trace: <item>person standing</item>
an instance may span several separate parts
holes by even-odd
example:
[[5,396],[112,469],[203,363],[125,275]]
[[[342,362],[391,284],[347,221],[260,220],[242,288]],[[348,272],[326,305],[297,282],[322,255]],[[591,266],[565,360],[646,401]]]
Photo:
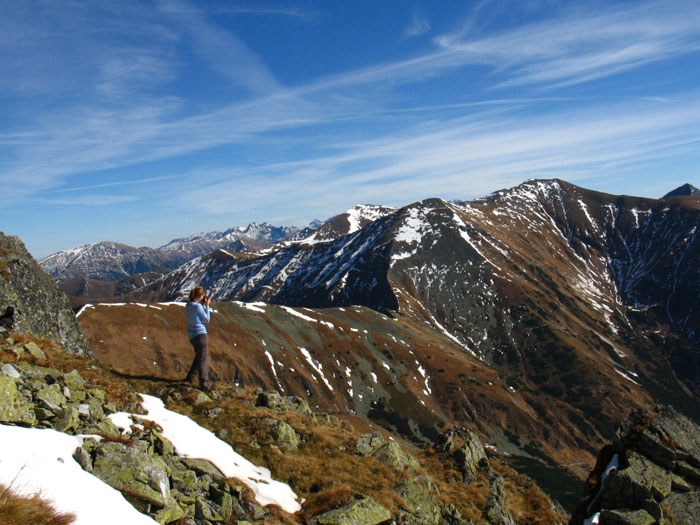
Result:
[[198,375],[200,389],[206,391],[212,391],[212,386],[209,380],[208,339],[207,329],[204,324],[209,322],[211,313],[210,306],[211,298],[207,297],[205,290],[202,286],[197,286],[190,292],[185,310],[188,326],[188,336],[195,352],[195,357],[186,378],[187,382],[193,382]]

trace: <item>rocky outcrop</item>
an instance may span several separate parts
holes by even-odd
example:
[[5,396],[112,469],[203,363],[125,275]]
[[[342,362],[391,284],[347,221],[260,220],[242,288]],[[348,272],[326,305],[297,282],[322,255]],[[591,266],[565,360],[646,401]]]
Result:
[[64,346],[68,352],[84,355],[90,355],[89,344],[79,328],[67,297],[58,287],[54,280],[45,272],[27,251],[23,243],[17,238],[0,233],[0,312],[4,312],[10,305],[14,310],[12,331],[56,341]]
[[597,516],[597,523],[628,524],[695,524],[700,514],[700,427],[670,407],[659,407],[653,412],[635,412],[621,425],[612,443],[602,449],[597,464],[588,481],[588,497],[573,516],[572,523],[584,523],[586,519]]
[[490,473],[490,467],[483,444],[477,435],[468,429],[460,429],[459,431],[455,430],[450,430],[440,435],[435,444],[435,450],[449,456],[454,460],[463,478],[463,482],[470,483],[476,480],[479,473]]

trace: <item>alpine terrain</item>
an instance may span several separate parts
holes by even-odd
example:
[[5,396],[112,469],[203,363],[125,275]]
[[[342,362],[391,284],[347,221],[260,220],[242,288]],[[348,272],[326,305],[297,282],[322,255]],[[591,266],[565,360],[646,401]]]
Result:
[[[110,303],[84,305],[77,318],[100,365],[129,377],[152,377],[179,384],[192,361],[182,306],[191,288],[202,283],[216,302],[209,327],[212,369],[220,385],[252,386],[307,401],[312,409],[334,415],[361,429],[371,424],[421,449],[444,454],[447,436],[477,435],[491,460],[531,478],[578,523],[595,512],[609,517],[642,510],[656,516],[659,510],[617,495],[616,503],[587,503],[590,513],[578,507],[582,497],[596,498],[583,488],[601,447],[615,439],[619,424],[631,413],[668,413],[654,407],[663,403],[687,419],[690,429],[700,420],[700,372],[697,355],[700,332],[700,248],[696,240],[700,214],[700,199],[685,187],[658,200],[593,192],[560,180],[533,180],[476,200],[457,203],[430,198],[398,209],[361,205],[333,218],[300,238],[286,240],[261,253],[244,253],[219,248],[196,257]],[[689,493],[696,491],[692,475],[685,477]],[[560,522],[551,516],[544,523]]]

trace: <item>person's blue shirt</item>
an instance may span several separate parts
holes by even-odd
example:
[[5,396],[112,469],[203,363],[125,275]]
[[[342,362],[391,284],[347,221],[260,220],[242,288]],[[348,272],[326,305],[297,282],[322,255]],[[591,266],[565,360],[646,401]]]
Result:
[[199,335],[208,333],[204,324],[210,321],[210,310],[209,306],[205,307],[199,302],[189,301],[186,305],[186,315],[188,326],[188,338],[191,339]]

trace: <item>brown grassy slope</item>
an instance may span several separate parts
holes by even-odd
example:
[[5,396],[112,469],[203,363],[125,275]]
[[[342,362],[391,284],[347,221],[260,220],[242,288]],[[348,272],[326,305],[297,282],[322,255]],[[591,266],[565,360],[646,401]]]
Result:
[[[426,325],[398,314],[394,320],[371,310],[355,307],[317,310],[297,309],[297,313],[319,320],[311,323],[278,306],[267,305],[256,311],[236,303],[218,303],[209,325],[212,372],[225,382],[240,376],[245,383],[307,398],[312,407],[340,414],[374,418],[396,430],[410,434],[412,428],[437,429],[454,424],[469,426],[491,441],[506,432],[540,443],[545,452],[558,463],[595,463],[593,452],[600,444],[596,435],[587,436],[569,419],[570,406],[531,389],[511,390],[508,380]],[[125,374],[158,378],[183,379],[190,365],[194,354],[187,339],[183,307],[176,305],[151,305],[147,307],[132,304],[123,306],[99,306],[87,309],[79,316],[79,323],[91,342],[95,357],[105,366]],[[334,390],[329,388],[301,352],[305,348]],[[558,421],[557,425],[542,422],[543,415]],[[587,468],[575,473],[585,479]],[[269,358],[275,361],[274,373]]]
[[[359,435],[376,427],[370,423],[360,433],[344,420],[333,416],[319,415],[311,419],[294,412],[280,412],[254,406],[254,387],[243,389],[228,385],[220,385],[217,389],[220,400],[196,406],[192,403],[195,392],[179,381],[130,377],[108,370],[91,360],[65,352],[53,342],[12,334],[13,340],[33,340],[46,352],[47,360],[39,360],[25,353],[20,359],[10,351],[0,351],[0,362],[16,363],[22,361],[58,368],[66,372],[76,369],[86,380],[88,388],[103,388],[119,410],[134,410],[138,392],[147,393],[164,398],[169,409],[188,415],[205,427],[220,435],[240,453],[255,463],[269,468],[276,479],[290,484],[298,496],[305,499],[301,513],[295,517],[277,510],[276,523],[293,523],[351,501],[355,494],[367,494],[396,513],[404,502],[391,490],[408,477],[406,473],[398,472],[374,459],[357,456],[353,451]],[[471,484],[454,481],[455,470],[451,461],[429,450],[422,452],[404,443],[404,449],[414,454],[439,488],[441,502],[454,504],[466,516],[478,521],[488,485],[483,478]],[[536,512],[529,508],[533,493],[542,501],[548,500],[532,481],[516,474],[492,459],[491,463],[505,476],[508,502],[519,523],[540,523],[543,515],[552,519],[543,523],[562,522],[563,518],[549,509],[545,513],[539,507]],[[281,419],[291,425],[302,438],[302,443],[298,450],[281,453],[268,433],[265,418]],[[392,435],[400,443],[400,436]]]

